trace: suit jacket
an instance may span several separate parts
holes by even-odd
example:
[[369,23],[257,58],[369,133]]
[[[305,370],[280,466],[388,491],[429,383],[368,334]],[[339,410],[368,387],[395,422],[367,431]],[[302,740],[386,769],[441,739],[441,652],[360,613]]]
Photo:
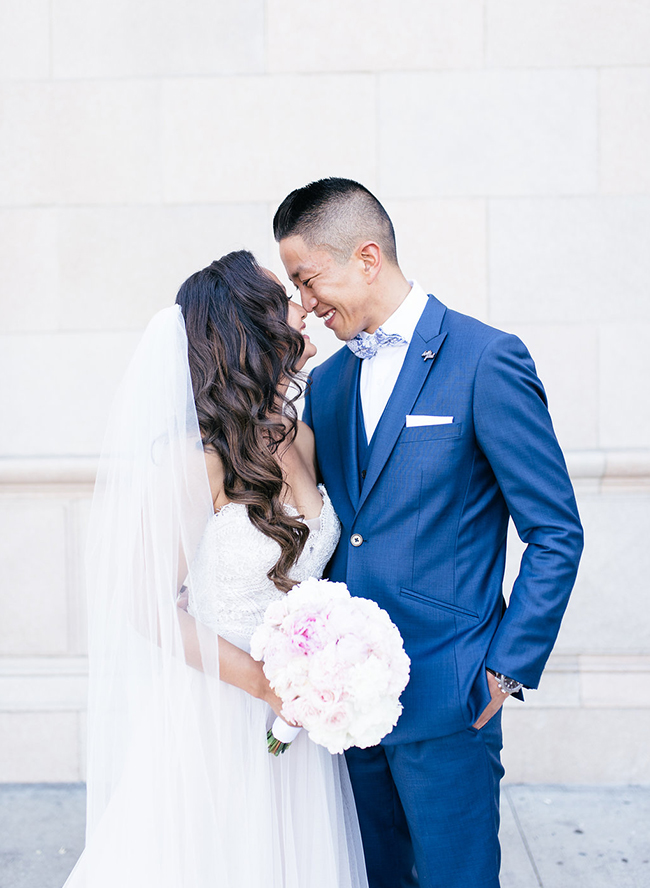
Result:
[[[412,663],[410,681],[402,697],[404,710],[396,728],[382,742],[390,744],[453,734],[472,724],[489,701],[486,665],[535,688],[554,643],[576,575],[583,539],[575,498],[547,408],[545,394],[528,351],[519,339],[449,309],[431,295],[407,351],[403,367],[372,440],[366,476],[361,479],[357,449],[357,396],[361,363],[346,346],[313,371],[303,418],[314,430],[320,472],[342,523],[342,538],[327,571],[332,580],[347,582],[352,594],[375,599],[399,628]],[[527,547],[506,608],[502,590],[509,514]],[[405,428],[406,414],[453,416],[453,423]],[[436,358],[423,360],[426,349]]]

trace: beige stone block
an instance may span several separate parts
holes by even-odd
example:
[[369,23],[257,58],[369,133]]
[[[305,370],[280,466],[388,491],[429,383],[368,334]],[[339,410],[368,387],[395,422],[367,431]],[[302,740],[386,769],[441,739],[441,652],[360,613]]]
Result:
[[599,493],[602,478],[606,471],[607,455],[605,451],[599,450],[578,450],[565,452],[565,456],[570,475],[574,484],[580,483],[590,493]]
[[[0,413],[5,419],[0,435],[0,455],[85,455],[99,452],[113,395],[140,336],[136,333],[67,333],[0,336]],[[21,367],[20,375],[16,374],[16,367]]]
[[650,448],[650,399],[648,395],[648,380],[650,376],[650,323],[627,323],[603,326],[600,335],[600,444],[606,448]]
[[137,3],[121,0],[88,3],[81,0],[55,0],[53,25],[54,73],[58,78],[88,78],[207,75],[239,72],[246,73],[262,71],[264,63],[264,5],[262,0],[240,0],[236,3],[216,3],[209,0],[141,0]]
[[65,542],[65,509],[61,503],[35,500],[2,499],[0,503],[0,561],[3,565],[2,618],[0,622],[0,652],[5,655],[65,654],[67,647],[67,619]]
[[[538,690],[524,690],[526,708],[575,708],[580,706],[580,676],[578,671],[569,671],[555,670],[549,665],[544,672]],[[507,701],[508,709],[520,705],[520,701],[515,699]]]
[[510,518],[508,526],[507,540],[506,561],[504,574],[503,587],[504,596],[507,602],[510,596],[511,591],[520,569],[521,559],[526,547],[524,543],[520,540],[513,522]]
[[13,659],[0,657],[0,707],[4,712],[13,711],[64,711],[85,710],[87,699],[87,679],[88,665],[85,658],[44,657],[34,658],[22,657]]
[[519,336],[527,346],[535,362],[538,374],[546,390],[550,412],[558,439],[563,449],[586,449],[598,447],[598,411],[599,345],[598,330],[595,325],[530,324],[526,325],[514,324],[508,326],[508,330]]
[[77,714],[66,712],[6,713],[0,712],[0,782],[20,783],[43,782],[75,782],[81,779],[78,718]]
[[650,671],[646,670],[642,672],[615,673],[597,672],[585,672],[580,675],[581,696],[582,704],[585,708],[640,709],[644,708],[650,710]]
[[162,73],[160,69],[160,61],[161,3],[156,4],[153,0],[141,0],[137,3],[130,3],[126,0],[114,0],[110,2],[81,2],[77,0],[53,0],[52,44],[53,48],[53,71],[56,78],[93,77],[136,77]]
[[647,740],[650,733],[650,710],[526,709],[525,704],[517,708],[510,706],[504,714],[504,747],[502,759],[506,769],[506,780],[512,783],[564,783],[573,784],[608,783],[633,784],[650,782],[650,759]]
[[266,208],[264,204],[230,205],[216,206],[71,208],[60,212],[61,327],[67,330],[142,329],[156,311],[174,302],[180,284],[192,273],[233,249],[250,248],[264,263],[268,240]]
[[88,648],[87,597],[85,556],[91,504],[92,500],[89,495],[71,501],[68,506],[68,535],[66,552],[68,576],[67,590],[68,602],[68,650],[71,655],[86,655]]
[[4,332],[55,330],[58,324],[59,296],[56,210],[48,209],[16,209],[0,210],[0,297],[2,312],[0,316],[0,329]]
[[650,320],[648,289],[650,282],[650,251],[647,247],[650,233],[650,198],[591,197],[541,200],[493,200],[489,208],[489,298],[491,323],[501,327],[515,324],[588,323],[593,322]]
[[600,172],[601,188],[604,192],[617,193],[648,193],[650,189],[650,165],[648,161],[648,148],[650,144],[650,68],[632,69],[606,69],[600,72]]
[[60,82],[56,85],[54,128],[50,141],[56,161],[57,191],[59,202],[66,204],[113,204],[158,202],[161,193],[160,140],[160,86],[156,81],[90,81],[75,83]]
[[4,493],[20,496],[30,494],[59,494],[62,498],[92,495],[99,459],[95,456],[31,457],[13,456],[0,458],[0,490]]
[[633,493],[650,493],[650,449],[642,450],[613,450],[607,452],[606,467],[602,481],[602,490],[608,492]]
[[444,196],[578,194],[594,191],[597,184],[597,74],[592,71],[516,71],[400,73],[380,75],[380,179],[383,196],[395,198]]
[[486,0],[486,39],[488,64],[499,66],[598,66],[624,64],[639,65],[650,63],[650,6],[642,0],[599,0],[598,4],[585,0],[552,0],[542,3],[522,3],[517,0]]
[[486,209],[484,200],[459,199],[455,200],[388,200],[384,204],[395,226],[400,266],[409,279],[418,281],[428,293],[432,293],[450,308],[487,321],[487,278]]
[[54,136],[54,103],[57,87],[48,83],[34,83],[6,82],[0,85],[0,183],[0,205],[45,205],[54,203],[58,195],[56,148]]
[[50,60],[50,5],[49,0],[4,0],[0,6],[0,79],[44,79],[49,76]]
[[342,71],[399,70],[481,66],[483,62],[483,3],[478,0],[439,0],[435,4],[423,0],[406,0],[399,4],[386,0],[357,0],[353,3],[337,0],[333,2],[306,4],[296,0],[270,0],[267,4],[269,71]]
[[609,654],[618,652],[639,653],[650,651],[650,610],[647,605],[650,570],[650,496],[632,493],[626,496],[615,494],[604,496],[580,496],[578,502],[585,533],[585,548],[580,565],[577,582],[567,609],[557,643],[557,653]]
[[340,175],[362,180],[371,190],[375,185],[375,79],[370,75],[295,76],[222,78],[211,80],[192,79],[169,81],[163,85],[164,154],[164,197],[170,203],[210,203],[224,201],[271,201],[277,204],[291,190],[315,179],[331,175]]
[[0,203],[7,205],[28,205],[155,202],[160,197],[159,128],[159,85],[154,82],[87,81],[82,83],[6,83],[0,90],[0,168],[10,172],[0,180]]
[[161,24],[163,30],[160,43],[164,56],[162,62],[162,73],[182,76],[261,72],[265,70],[265,49],[267,12],[264,0],[239,0],[235,3],[216,3],[212,0],[165,0]]

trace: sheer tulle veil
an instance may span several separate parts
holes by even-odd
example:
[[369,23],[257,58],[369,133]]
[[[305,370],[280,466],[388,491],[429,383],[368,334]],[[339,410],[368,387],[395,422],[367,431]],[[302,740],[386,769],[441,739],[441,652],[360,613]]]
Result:
[[110,416],[99,469],[90,522],[87,565],[89,600],[88,822],[86,848],[65,886],[71,888],[296,888],[362,888],[367,887],[359,831],[343,756],[333,756],[301,735],[287,754],[275,760],[266,749],[266,728],[274,716],[266,704],[219,680],[217,634],[186,615],[197,636],[190,639],[203,668],[194,668],[186,663],[176,598],[182,583],[193,589],[193,558],[204,532],[214,514],[192,388],[184,319],[179,305],[160,311],[151,321],[120,386]]
[[[87,849],[69,881],[69,886],[181,885],[202,884],[197,871],[206,849],[195,847],[205,830],[216,826],[211,815],[214,788],[218,783],[218,732],[209,728],[218,718],[220,702],[217,636],[196,624],[204,673],[186,666],[176,601],[181,583],[191,584],[191,559],[213,510],[192,390],[184,322],[179,305],[160,311],[150,322],[119,389],[110,416],[99,467],[91,515],[87,556],[89,595],[89,627],[88,798]],[[219,845],[216,828],[210,844]]]

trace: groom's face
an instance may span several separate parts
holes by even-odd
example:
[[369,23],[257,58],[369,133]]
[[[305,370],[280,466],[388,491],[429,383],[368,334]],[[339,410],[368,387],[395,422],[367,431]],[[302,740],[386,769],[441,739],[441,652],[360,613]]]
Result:
[[303,307],[309,312],[314,312],[340,340],[349,340],[366,328],[374,326],[371,315],[372,299],[362,256],[356,252],[342,264],[327,250],[309,247],[300,236],[292,236],[282,240],[279,246],[281,258],[290,279],[299,291]]

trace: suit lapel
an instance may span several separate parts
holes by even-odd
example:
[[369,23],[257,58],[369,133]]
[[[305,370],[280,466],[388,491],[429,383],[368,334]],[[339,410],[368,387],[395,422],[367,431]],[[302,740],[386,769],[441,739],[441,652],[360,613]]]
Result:
[[[358,500],[357,511],[361,508],[386,463],[405,424],[405,418],[410,412],[424,384],[436,361],[437,354],[448,333],[440,333],[440,328],[446,309],[435,297],[430,296],[429,301],[419,321],[408,349],[404,363],[394,388],[374,434],[366,478]],[[431,352],[433,357],[425,360],[422,354],[426,351]],[[354,434],[356,442],[356,410],[355,415],[355,427]]]
[[351,503],[355,509],[359,498],[359,472],[357,446],[357,395],[361,362],[350,350],[346,349],[348,354],[344,356],[343,362],[336,391],[339,398],[336,410],[336,424],[338,429],[339,443],[339,451],[342,455],[343,471]]

